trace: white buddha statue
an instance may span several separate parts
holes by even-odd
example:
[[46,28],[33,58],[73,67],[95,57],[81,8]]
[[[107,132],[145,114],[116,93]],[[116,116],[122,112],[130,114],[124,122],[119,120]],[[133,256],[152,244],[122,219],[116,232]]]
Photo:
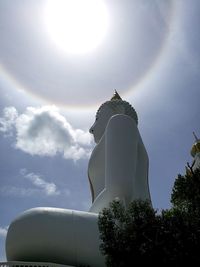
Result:
[[90,209],[91,212],[99,212],[104,207],[108,207],[110,202],[117,198],[124,202],[126,206],[132,201],[136,199],[146,199],[150,200],[150,196],[148,182],[148,156],[137,127],[138,119],[137,114],[131,105],[127,102],[122,100],[118,93],[116,92],[109,102],[108,101],[101,105],[96,115],[96,121],[89,131],[94,135],[94,139],[97,144],[91,156],[88,168],[88,172],[91,188],[93,203]]
[[8,230],[6,241],[6,251],[8,261],[39,262],[49,262],[67,265],[78,266],[83,265],[93,267],[101,267],[105,266],[104,259],[99,250],[100,241],[97,220],[98,222],[98,214],[104,207],[108,207],[110,202],[117,198],[121,200],[126,207],[132,201],[136,199],[146,199],[150,200],[148,181],[148,157],[137,127],[137,115],[135,111],[128,102],[122,100],[116,91],[115,94],[110,101],[105,102],[97,111],[96,120],[90,131],[94,136],[95,141],[97,144],[93,151],[89,162],[88,173],[91,189],[93,202],[89,212],[71,210],[55,208],[36,208],[28,210],[22,214],[12,222]]

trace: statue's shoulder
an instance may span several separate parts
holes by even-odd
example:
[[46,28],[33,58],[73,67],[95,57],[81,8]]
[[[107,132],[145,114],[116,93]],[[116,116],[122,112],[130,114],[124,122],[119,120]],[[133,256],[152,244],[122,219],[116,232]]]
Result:
[[109,129],[114,127],[115,128],[120,128],[126,130],[128,128],[133,129],[137,129],[137,125],[135,121],[130,116],[122,114],[117,114],[113,116],[112,116],[109,121],[107,126],[107,130],[109,130]]
[[122,114],[118,114],[111,117],[106,128],[105,135],[105,137],[108,142],[117,144],[121,140],[125,140],[122,142],[126,142],[129,143],[133,138],[138,141],[139,135],[140,137],[136,122],[129,116]]

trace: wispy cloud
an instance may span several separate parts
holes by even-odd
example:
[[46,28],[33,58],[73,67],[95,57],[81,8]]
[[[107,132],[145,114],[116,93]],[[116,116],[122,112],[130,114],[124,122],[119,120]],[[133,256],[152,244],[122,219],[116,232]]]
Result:
[[59,195],[60,193],[60,192],[57,188],[55,184],[53,183],[46,182],[42,176],[38,174],[32,173],[27,173],[27,170],[25,169],[21,169],[20,172],[21,175],[23,175],[23,177],[29,180],[33,185],[42,190],[43,190],[44,193],[49,196],[50,195]]
[[8,227],[0,227],[0,237],[1,237],[5,238],[6,236]]
[[14,107],[6,107],[3,112],[3,117],[0,118],[0,131],[8,135],[13,134],[14,129],[16,132],[16,140],[15,147],[23,151],[32,155],[49,156],[53,156],[59,153],[63,155],[64,158],[69,159],[78,160],[82,158],[88,158],[90,154],[91,150],[92,139],[90,134],[80,129],[74,129],[66,119],[65,117],[61,115],[56,107],[52,106],[45,106],[38,108],[32,107],[28,107],[24,113],[19,115],[17,111]]
[[32,172],[28,173],[29,172],[25,169],[21,169],[20,172],[20,179],[25,179],[30,181],[31,185],[32,186],[26,187],[12,186],[8,185],[2,186],[0,188],[0,196],[24,197],[41,196],[45,197],[52,196],[57,196],[61,194],[66,196],[70,196],[70,191],[66,189],[61,191],[57,188],[56,184],[51,182],[51,183],[46,181],[44,176],[40,174],[36,174]]

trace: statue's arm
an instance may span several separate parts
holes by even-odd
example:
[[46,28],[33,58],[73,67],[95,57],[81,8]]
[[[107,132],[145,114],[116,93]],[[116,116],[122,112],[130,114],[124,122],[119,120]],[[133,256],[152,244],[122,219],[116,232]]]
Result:
[[128,203],[131,199],[133,192],[134,185],[135,181],[137,161],[139,136],[139,132],[135,121],[128,116],[120,114],[112,117],[109,122],[106,129],[105,136],[105,190],[107,191],[108,197],[111,201],[117,197],[118,198]]

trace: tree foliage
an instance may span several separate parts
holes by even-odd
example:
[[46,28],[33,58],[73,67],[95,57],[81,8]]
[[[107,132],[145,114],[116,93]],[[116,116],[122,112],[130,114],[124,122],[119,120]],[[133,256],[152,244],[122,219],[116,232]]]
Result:
[[99,223],[100,237],[102,241],[100,248],[106,259],[106,263],[108,267],[141,266],[149,264],[158,264],[167,265],[171,264],[177,266],[187,263],[190,264],[200,264],[200,255],[199,251],[200,245],[200,169],[183,176],[179,174],[175,181],[171,197],[172,207],[167,210],[163,210],[159,213],[153,209],[150,203],[146,201],[137,200],[132,202],[129,207],[125,208],[123,204],[119,201],[110,202],[110,207],[103,210],[99,215]]
[[200,214],[200,169],[196,169],[194,172],[191,167],[190,170],[186,175],[178,175],[178,177],[175,181],[171,197],[171,201],[174,207],[181,209],[185,209],[189,212],[196,213]]
[[107,266],[117,266],[115,267],[129,266],[128,264],[133,261],[133,257],[132,253],[134,250],[134,261],[138,261],[141,257],[142,262],[147,262],[150,260],[151,252],[153,249],[153,244],[152,240],[154,240],[156,235],[156,231],[157,219],[155,215],[155,211],[151,208],[148,202],[137,201],[131,203],[131,204],[126,210],[122,203],[118,201],[113,201],[110,206],[110,209],[104,209],[99,217],[99,227],[101,234],[101,239],[103,240],[103,244],[101,245],[101,249],[104,254],[107,255]]

